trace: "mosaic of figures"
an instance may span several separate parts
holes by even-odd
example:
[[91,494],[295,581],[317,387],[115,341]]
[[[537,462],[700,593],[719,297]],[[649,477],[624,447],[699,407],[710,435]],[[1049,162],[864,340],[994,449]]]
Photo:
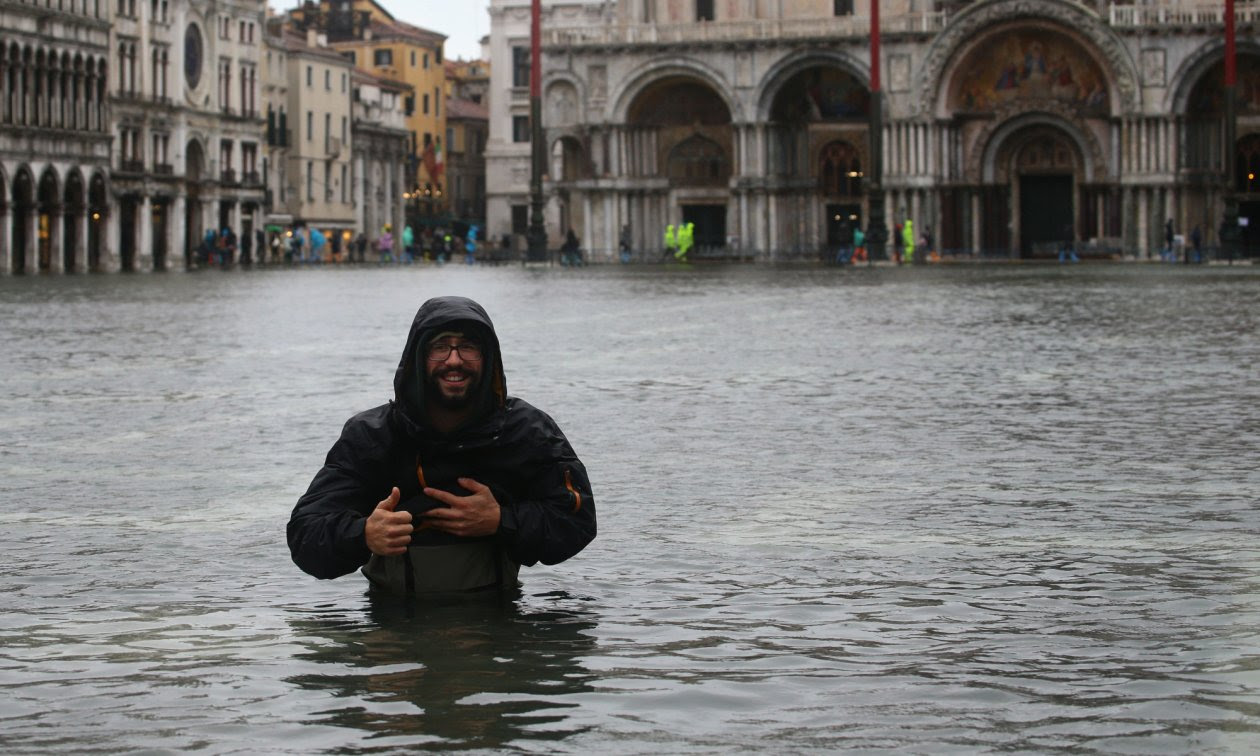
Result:
[[977,46],[959,69],[950,103],[955,112],[990,112],[1012,100],[1037,100],[1054,99],[1069,103],[1088,115],[1102,115],[1107,113],[1108,100],[1106,79],[1099,65],[1079,44],[1064,36],[1049,31],[1009,33],[998,35]]

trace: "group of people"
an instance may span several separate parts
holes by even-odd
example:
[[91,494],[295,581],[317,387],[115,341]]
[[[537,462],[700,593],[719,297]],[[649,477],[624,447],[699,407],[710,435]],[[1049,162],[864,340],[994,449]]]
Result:
[[671,256],[679,262],[687,262],[689,254],[694,247],[694,239],[695,223],[687,222],[676,227],[672,224],[667,225],[664,232],[664,258],[668,260]]
[[[889,246],[889,254],[896,264],[913,264],[916,260],[916,252],[920,253],[919,261],[940,262],[940,256],[930,227],[925,227],[922,233],[916,236],[912,218],[895,224],[893,237]],[[839,242],[835,258],[835,265],[845,265],[870,261],[869,252],[867,246],[867,234],[858,224],[851,227],[846,220],[840,225]]]
[[[1188,263],[1192,262],[1199,263],[1203,261],[1203,254],[1202,250],[1203,236],[1201,227],[1197,225],[1191,230],[1189,247],[1185,245],[1184,240],[1181,241],[1184,250],[1184,262]],[[1161,259],[1166,262],[1178,262],[1178,256],[1176,245],[1178,238],[1174,233],[1173,219],[1168,218],[1164,227],[1164,245],[1161,251]]]

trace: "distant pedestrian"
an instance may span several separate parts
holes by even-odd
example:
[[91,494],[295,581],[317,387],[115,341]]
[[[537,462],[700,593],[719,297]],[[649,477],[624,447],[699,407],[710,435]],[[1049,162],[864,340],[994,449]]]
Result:
[[838,231],[838,246],[834,264],[841,265],[847,265],[851,261],[853,254],[854,233],[847,221],[842,221]]
[[869,262],[868,253],[865,244],[865,234],[860,226],[855,226],[853,232],[853,241],[854,251],[853,262]]
[[1173,245],[1174,240],[1173,221],[1170,217],[1166,222],[1164,230],[1164,247],[1162,257],[1166,262],[1176,262],[1175,251]]
[[631,235],[631,227],[626,223],[622,228],[619,239],[619,250],[621,263],[625,264],[631,262],[631,246],[632,242]]
[[[1193,249],[1194,258],[1194,262],[1198,263],[1202,262],[1202,233],[1200,225],[1196,225],[1191,232],[1191,241]],[[1187,262],[1189,259],[1189,252],[1187,252]]]
[[1079,258],[1075,250],[1075,233],[1073,224],[1069,222],[1063,228],[1058,258],[1059,263],[1063,263],[1069,260],[1074,263],[1079,262]]
[[379,262],[384,263],[393,261],[393,239],[391,231],[391,226],[387,224],[384,226],[382,235],[378,239]]

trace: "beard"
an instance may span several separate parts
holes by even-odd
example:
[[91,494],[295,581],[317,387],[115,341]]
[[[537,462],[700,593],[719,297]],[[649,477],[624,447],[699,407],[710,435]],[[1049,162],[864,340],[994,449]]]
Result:
[[[429,375],[426,384],[426,401],[433,403],[437,406],[447,410],[465,410],[474,406],[481,380],[481,376],[479,372],[458,368],[458,369],[437,371]],[[466,377],[467,381],[462,391],[452,393],[449,388],[443,386],[439,374],[458,373]]]

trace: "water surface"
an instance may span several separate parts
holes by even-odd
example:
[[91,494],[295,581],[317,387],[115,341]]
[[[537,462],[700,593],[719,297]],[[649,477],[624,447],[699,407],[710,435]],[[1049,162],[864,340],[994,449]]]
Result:
[[[847,269],[752,267],[550,269],[423,267],[0,278],[0,546],[10,560],[0,576],[0,742],[7,753],[145,750],[284,753],[458,750],[591,753],[876,751],[941,752],[1253,753],[1260,748],[1260,339],[1260,274],[1251,269],[1089,265]],[[600,518],[599,539],[567,564],[522,570],[523,594],[500,601],[418,607],[368,600],[361,576],[316,582],[289,562],[283,524],[348,416],[387,399],[409,321],[427,296],[472,295],[491,311],[504,347],[509,389],[554,415],[589,468]]]

